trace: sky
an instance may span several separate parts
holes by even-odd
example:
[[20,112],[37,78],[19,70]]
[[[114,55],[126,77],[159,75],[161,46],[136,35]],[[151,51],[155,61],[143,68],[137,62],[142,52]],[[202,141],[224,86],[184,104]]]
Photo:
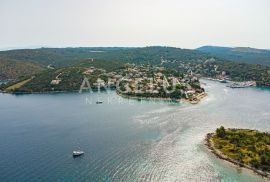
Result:
[[205,45],[230,46],[235,47],[249,47],[270,49],[270,0],[0,0],[0,49],[18,48],[51,47],[67,47],[122,46],[137,47],[158,45],[185,48],[196,48]]

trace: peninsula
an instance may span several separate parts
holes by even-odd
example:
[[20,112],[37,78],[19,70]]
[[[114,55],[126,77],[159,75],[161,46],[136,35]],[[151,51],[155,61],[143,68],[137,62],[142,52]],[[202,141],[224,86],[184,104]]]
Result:
[[219,128],[217,128],[215,133],[211,133],[207,134],[206,140],[206,144],[211,151],[213,153],[219,158],[227,161],[231,163],[248,169],[253,171],[258,174],[265,177],[270,178],[270,134],[257,131],[258,130],[240,129],[226,129],[222,126]]

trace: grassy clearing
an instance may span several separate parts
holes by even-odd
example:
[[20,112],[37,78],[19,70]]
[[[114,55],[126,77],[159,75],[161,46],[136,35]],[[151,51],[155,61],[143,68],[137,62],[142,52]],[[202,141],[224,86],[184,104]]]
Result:
[[22,86],[31,80],[31,78],[24,80],[20,82],[16,83],[13,85],[12,85],[5,89],[7,91],[13,91],[20,88]]

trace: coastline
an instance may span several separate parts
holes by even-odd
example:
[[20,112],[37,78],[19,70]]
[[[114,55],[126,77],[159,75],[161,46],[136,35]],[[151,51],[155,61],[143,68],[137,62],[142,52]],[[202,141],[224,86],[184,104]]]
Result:
[[269,172],[265,172],[261,170],[259,170],[249,165],[244,164],[229,157],[225,155],[220,151],[214,147],[214,142],[213,144],[212,137],[216,134],[212,133],[208,133],[206,136],[205,140],[205,144],[210,152],[212,153],[218,158],[228,162],[233,165],[236,166],[246,169],[268,179],[270,179],[270,174]]
[[72,93],[79,92],[79,90],[72,90],[68,91],[49,91],[35,92],[12,92],[4,91],[0,91],[0,93],[5,94],[15,94],[13,95],[20,94],[50,94],[65,93]]
[[[2,90],[0,90],[0,93],[7,94],[15,94],[13,95],[20,94],[50,94],[65,93],[73,93],[78,92],[79,94],[80,90],[71,90],[55,91],[47,91],[31,92],[13,92]],[[99,90],[97,88],[91,88],[91,91],[95,92]],[[111,89],[107,89],[113,91],[116,89],[114,88],[109,88]],[[90,91],[82,91],[82,93],[86,93]],[[101,89],[100,90],[102,92],[105,90]]]
[[207,93],[202,93],[197,96],[196,95],[196,100],[192,100],[192,101],[188,99],[174,99],[168,98],[152,97],[146,97],[132,96],[126,95],[121,93],[117,91],[115,92],[120,96],[124,98],[130,99],[134,99],[138,100],[138,99],[142,100],[153,101],[169,101],[178,102],[176,103],[184,102],[192,104],[198,104],[201,100],[202,99],[206,96],[207,96]]
[[[116,94],[122,97],[127,99],[131,99],[153,101],[172,101],[178,103],[183,102],[193,104],[198,104],[203,98],[207,96],[207,93],[205,92],[198,94],[195,98],[195,100],[183,99],[185,98],[179,99],[164,98],[156,97],[145,97],[131,96],[123,94],[117,91],[116,92]],[[34,92],[12,92],[4,91],[0,90],[0,93],[5,94],[15,94],[13,95],[20,94],[53,94],[68,93],[72,93],[79,92],[79,90],[61,91],[52,91]],[[93,89],[95,93],[95,91],[97,90]],[[117,90],[115,89],[110,89],[112,90]],[[85,93],[87,92],[83,92],[81,93]]]

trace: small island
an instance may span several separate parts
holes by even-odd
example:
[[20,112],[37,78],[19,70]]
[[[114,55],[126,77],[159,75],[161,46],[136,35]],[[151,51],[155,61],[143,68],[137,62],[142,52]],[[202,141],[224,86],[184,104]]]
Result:
[[225,160],[241,167],[243,167],[253,171],[258,174],[265,177],[270,178],[270,133],[260,132],[256,130],[242,129],[226,129],[222,126],[219,128],[217,128],[215,133],[211,133],[207,134],[206,140],[206,144],[211,151],[213,153],[219,158]]

